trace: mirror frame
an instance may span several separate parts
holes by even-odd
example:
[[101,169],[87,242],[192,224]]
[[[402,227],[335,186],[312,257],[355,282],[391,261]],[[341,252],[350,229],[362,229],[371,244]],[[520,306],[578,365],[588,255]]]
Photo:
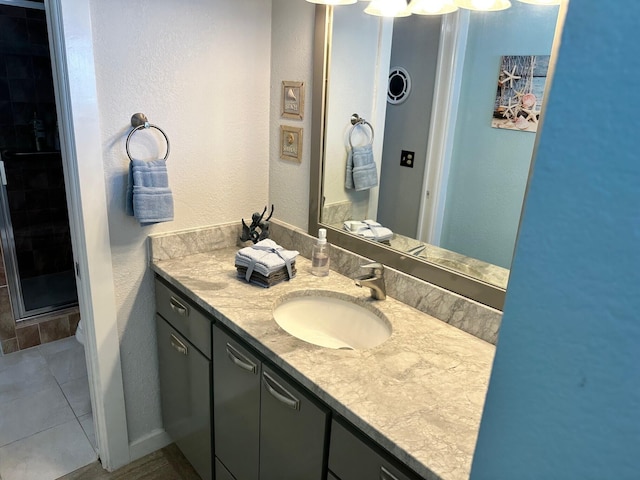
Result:
[[[326,228],[328,241],[340,247],[382,263],[388,266],[501,311],[504,305],[507,290],[448,268],[393,249],[385,245],[362,239],[320,222],[321,208],[323,204],[324,150],[326,143],[326,102],[329,85],[329,78],[333,16],[333,6],[316,5],[314,42],[312,109],[309,208],[308,233],[313,236],[317,236],[318,228]],[[547,95],[551,93],[552,81],[567,6],[564,1],[559,10],[547,79]],[[523,213],[528,192],[544,118],[544,112],[549,102],[545,102],[541,114],[526,186],[522,209]],[[522,217],[521,213],[515,245],[517,246]]]

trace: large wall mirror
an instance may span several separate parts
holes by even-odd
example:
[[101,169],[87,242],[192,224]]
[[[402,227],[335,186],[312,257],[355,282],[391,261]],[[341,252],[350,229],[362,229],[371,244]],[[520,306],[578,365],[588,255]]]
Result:
[[530,168],[553,69],[554,59],[566,6],[537,6],[515,1],[510,9],[499,12],[471,12],[463,10],[443,16],[414,16],[390,19],[366,15],[363,2],[337,7],[317,6],[313,106],[312,161],[309,232],[315,235],[319,226],[327,228],[331,242],[493,307],[502,309]]

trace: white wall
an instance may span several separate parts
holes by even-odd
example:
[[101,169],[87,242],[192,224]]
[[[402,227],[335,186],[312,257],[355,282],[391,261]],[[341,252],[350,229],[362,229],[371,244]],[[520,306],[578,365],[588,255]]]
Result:
[[[148,268],[146,238],[150,234],[249,218],[252,212],[263,208],[268,203],[269,94],[271,3],[258,0],[228,1],[192,0],[185,4],[166,0],[112,0],[105,2],[93,0],[91,4],[98,95],[109,212],[109,221],[125,398],[130,442],[134,443],[161,428],[154,317],[153,278]],[[173,222],[143,228],[124,211],[128,161],[124,148],[130,117],[134,112],[143,112],[166,132],[171,142],[171,155],[168,161],[169,179],[175,202],[175,218]],[[138,132],[133,136],[134,152],[142,159],[164,154],[162,139],[147,132]]]
[[[640,4],[634,0],[604,3],[594,0],[570,2],[559,56],[511,273],[500,334],[472,470],[471,479],[638,479],[640,468],[640,328],[638,313],[640,309],[640,165],[637,144],[637,113],[640,108],[636,82],[629,80],[640,77],[640,43],[628,41],[637,35]],[[611,108],[610,88],[623,101]],[[611,86],[611,72],[620,74],[622,79]]]
[[[312,82],[313,70],[313,42],[315,19],[315,5],[301,0],[273,0],[271,50],[271,92],[269,171],[269,201],[275,205],[275,217],[290,224],[304,229],[308,228],[308,216],[310,157]],[[282,81],[300,81],[305,83],[305,100],[304,117],[302,121],[281,118],[281,95]],[[303,143],[301,164],[280,159],[280,125],[303,127]]]

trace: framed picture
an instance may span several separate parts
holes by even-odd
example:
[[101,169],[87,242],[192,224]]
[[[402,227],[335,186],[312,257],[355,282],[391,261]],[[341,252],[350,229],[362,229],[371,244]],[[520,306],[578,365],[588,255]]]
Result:
[[302,147],[302,141],[303,129],[295,127],[281,125],[280,130],[281,130],[280,141],[280,159],[289,160],[301,163]]
[[526,55],[524,56],[502,56],[497,82],[497,90],[491,124],[495,128],[499,128],[537,133],[539,119],[545,94],[546,80],[550,57],[546,55]]
[[296,82],[282,81],[282,101],[281,108],[282,112],[281,117],[296,120],[302,120],[304,113],[304,82]]

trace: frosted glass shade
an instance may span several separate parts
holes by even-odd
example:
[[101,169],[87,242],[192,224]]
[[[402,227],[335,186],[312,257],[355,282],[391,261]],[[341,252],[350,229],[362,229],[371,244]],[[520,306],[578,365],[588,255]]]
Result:
[[523,3],[538,5],[560,5],[562,0],[517,0]]
[[411,13],[422,15],[437,15],[451,13],[459,9],[458,8],[453,0],[412,0],[408,7]]
[[364,12],[371,15],[386,17],[404,17],[412,15],[407,6],[406,0],[372,0],[369,5],[365,8]]
[[458,7],[470,10],[483,11],[496,11],[503,10],[507,9],[511,7],[511,2],[508,0],[455,0],[455,2]]
[[307,0],[307,2],[316,4],[331,5],[344,5],[353,4],[357,2],[357,0]]

